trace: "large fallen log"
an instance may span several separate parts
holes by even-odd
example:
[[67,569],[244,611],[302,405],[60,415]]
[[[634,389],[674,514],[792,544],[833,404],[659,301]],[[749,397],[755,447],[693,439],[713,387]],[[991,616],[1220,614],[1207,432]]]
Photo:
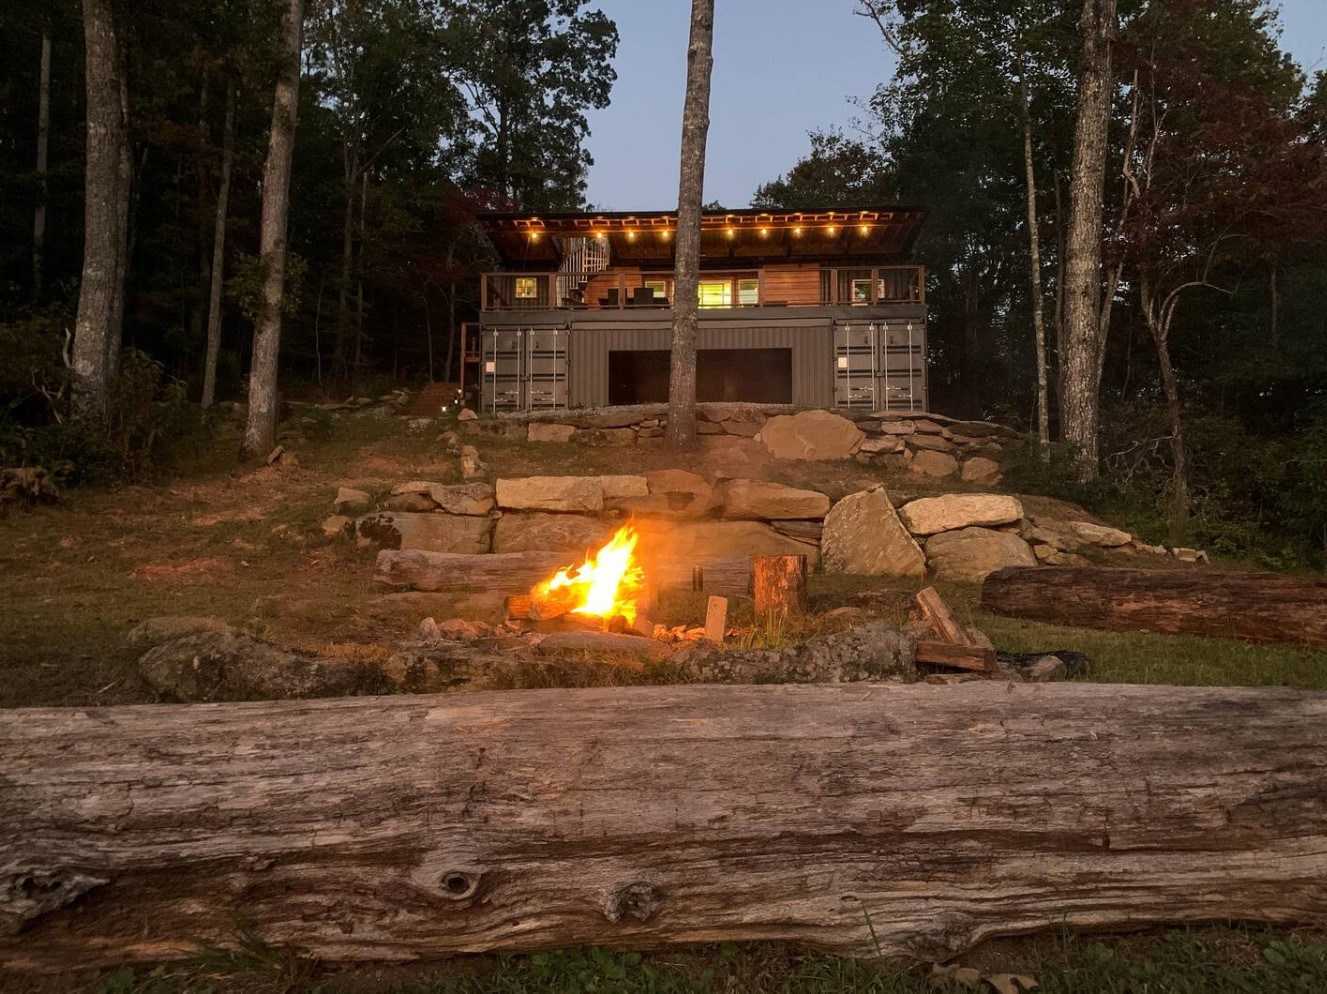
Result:
[[[570,565],[574,558],[565,552],[530,552],[487,554],[458,554],[413,550],[384,550],[378,553],[374,582],[384,586],[429,591],[443,591],[478,588],[514,593],[524,593],[562,567]],[[660,556],[650,561],[658,589],[694,589],[727,596],[739,596],[749,593],[751,582],[751,560],[745,557],[678,557]]]
[[989,575],[982,586],[981,607],[995,613],[1073,626],[1119,631],[1143,630],[1172,634],[1224,637],[1262,643],[1286,643],[1313,646],[1327,646],[1327,580],[1270,573],[1242,573],[1207,570],[1145,570],[1086,567],[1045,567],[1037,569],[1003,569]]
[[1327,914],[1327,695],[1282,690],[1064,684],[1061,685],[691,686],[556,690],[432,697],[9,711],[0,722],[0,919],[0,967],[37,969],[186,957],[201,942],[233,944],[241,927],[267,943],[335,961],[405,960],[478,950],[528,950],[573,944],[641,946],[722,940],[786,939],[848,954],[944,957],[985,938],[1052,927],[1109,928],[1206,921],[1322,922]]

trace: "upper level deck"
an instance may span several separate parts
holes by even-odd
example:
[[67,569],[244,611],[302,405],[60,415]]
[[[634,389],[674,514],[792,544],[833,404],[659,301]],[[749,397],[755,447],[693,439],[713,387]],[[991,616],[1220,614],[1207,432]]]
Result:
[[[910,261],[912,247],[926,212],[913,208],[768,212],[759,210],[707,212],[702,216],[699,303],[702,309],[862,307],[925,303],[924,270]],[[480,219],[505,268],[482,275],[480,308],[485,312],[561,310],[611,311],[671,308],[675,298],[674,247],[676,215],[665,213],[575,213],[535,216],[490,213]]]

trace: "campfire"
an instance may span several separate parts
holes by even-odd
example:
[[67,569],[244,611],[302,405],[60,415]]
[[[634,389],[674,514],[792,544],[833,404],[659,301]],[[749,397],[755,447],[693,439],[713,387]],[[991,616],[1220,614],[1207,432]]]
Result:
[[530,591],[528,616],[535,621],[544,621],[568,615],[609,628],[620,618],[628,628],[636,624],[638,613],[638,599],[645,589],[645,571],[635,553],[641,537],[631,523],[617,530],[607,543],[596,552],[587,555],[582,563],[558,569],[550,578],[535,585]]

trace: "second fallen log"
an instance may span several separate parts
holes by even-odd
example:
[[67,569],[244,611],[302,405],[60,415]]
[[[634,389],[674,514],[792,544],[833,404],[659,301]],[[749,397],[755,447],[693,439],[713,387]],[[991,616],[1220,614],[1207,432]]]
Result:
[[1327,645],[1327,580],[1270,573],[1223,572],[1214,570],[1148,570],[1089,567],[1045,567],[1037,569],[1002,569],[989,575],[982,586],[981,607],[994,613],[1067,625],[1117,631],[1143,630],[1163,633],[1223,637],[1262,643],[1290,643],[1316,647]]

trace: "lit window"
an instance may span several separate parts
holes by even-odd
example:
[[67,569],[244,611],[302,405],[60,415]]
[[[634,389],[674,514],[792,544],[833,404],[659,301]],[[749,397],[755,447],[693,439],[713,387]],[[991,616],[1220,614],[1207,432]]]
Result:
[[656,300],[666,299],[668,296],[668,282],[665,280],[645,280],[643,284],[645,288],[651,289]]
[[535,277],[517,277],[515,283],[515,298],[519,300],[535,300],[538,296],[538,279]]
[[754,278],[738,279],[737,284],[738,302],[739,306],[754,306],[759,304],[759,279]]
[[728,280],[722,281],[703,281],[699,283],[699,308],[719,308],[732,306],[732,283]]

